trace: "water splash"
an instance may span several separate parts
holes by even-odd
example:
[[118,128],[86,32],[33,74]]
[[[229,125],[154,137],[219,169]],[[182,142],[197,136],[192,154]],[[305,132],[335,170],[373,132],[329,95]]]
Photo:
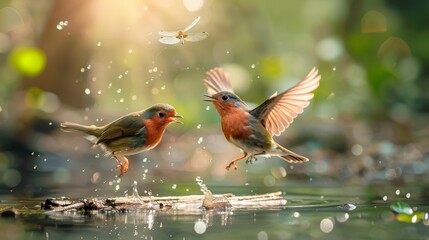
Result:
[[203,141],[203,137],[200,137],[197,142],[199,144],[201,144]]
[[197,183],[200,188],[201,192],[205,194],[209,191],[207,187],[203,182],[203,181],[200,176],[197,176],[195,180],[196,180]]
[[137,188],[137,181],[134,181],[132,185],[133,189],[132,188],[132,193],[131,197],[133,198],[140,199],[140,198]]

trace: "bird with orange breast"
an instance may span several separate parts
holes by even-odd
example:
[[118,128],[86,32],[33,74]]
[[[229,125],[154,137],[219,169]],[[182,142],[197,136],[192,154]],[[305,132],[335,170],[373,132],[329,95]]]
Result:
[[75,131],[82,132],[89,135],[87,138],[94,142],[95,146],[101,146],[104,151],[108,154],[112,154],[116,161],[118,162],[119,176],[121,176],[128,171],[129,165],[126,155],[132,155],[155,148],[161,140],[165,130],[168,125],[173,122],[182,123],[178,118],[182,118],[173,107],[167,104],[156,104],[144,110],[128,114],[104,126],[87,126],[75,123],[67,122],[61,123],[61,129],[66,132]]
[[234,145],[243,150],[244,155],[231,161],[226,168],[228,170],[232,167],[237,170],[236,162],[247,158],[246,162],[251,163],[258,155],[273,156],[278,156],[288,162],[294,163],[301,162],[307,162],[309,159],[293,152],[283,147],[273,140],[273,135],[278,136],[291,124],[296,116],[303,112],[304,108],[308,106],[313,96],[312,92],[318,87],[321,77],[316,68],[313,68],[307,76],[301,81],[291,88],[278,94],[274,94],[254,109],[249,109],[246,103],[237,96],[233,91],[231,81],[227,74],[220,68],[215,68],[207,72],[207,77],[203,80],[207,88],[206,101],[212,102],[221,118],[221,122],[222,130],[226,139]]

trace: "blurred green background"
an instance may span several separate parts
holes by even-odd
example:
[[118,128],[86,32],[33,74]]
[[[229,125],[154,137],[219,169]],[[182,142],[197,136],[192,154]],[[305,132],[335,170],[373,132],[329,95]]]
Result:
[[[428,141],[429,83],[428,13],[429,1],[372,0],[362,1],[343,0],[265,1],[248,0],[222,1],[206,0],[158,1],[140,0],[115,1],[111,0],[37,0],[1,0],[0,8],[0,194],[35,196],[43,195],[60,188],[88,193],[118,191],[118,181],[115,161],[104,156],[79,134],[59,132],[59,123],[63,121],[102,125],[130,112],[140,110],[159,102],[170,103],[184,118],[185,125],[171,125],[160,145],[152,151],[130,157],[130,171],[121,180],[123,185],[130,186],[134,180],[183,192],[197,189],[194,179],[198,176],[221,185],[244,185],[254,181],[268,188],[282,181],[310,181],[320,179],[322,184],[376,184],[381,181],[399,185],[418,182],[426,185],[429,173]],[[311,104],[277,140],[283,145],[310,158],[310,163],[290,165],[277,158],[261,159],[252,165],[239,164],[239,170],[227,172],[224,168],[228,162],[242,153],[226,141],[221,132],[219,118],[214,108],[203,101],[205,72],[219,65],[230,73],[237,94],[255,106],[275,92],[287,89],[304,77],[315,65],[323,77]],[[190,32],[209,32],[209,37],[203,41],[172,45],[158,43],[158,31],[182,30],[198,16],[202,19]]]

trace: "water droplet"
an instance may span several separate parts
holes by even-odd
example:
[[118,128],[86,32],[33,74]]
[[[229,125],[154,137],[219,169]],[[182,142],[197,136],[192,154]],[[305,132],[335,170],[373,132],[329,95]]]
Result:
[[102,92],[100,89],[97,93],[100,95]]
[[406,198],[410,198],[411,196],[410,192],[409,194],[408,192],[406,195]]
[[81,72],[85,72],[85,68],[81,68],[80,70]]
[[52,126],[54,124],[51,122],[49,122],[48,125]]
[[255,68],[255,64],[252,64],[251,67],[253,70]]
[[201,128],[201,124],[198,124],[197,127],[197,129],[200,129]]
[[385,196],[387,195],[383,196],[382,200],[383,198],[383,201],[387,201],[387,196]]
[[85,94],[89,95],[91,92],[89,88],[86,88],[85,90]]
[[210,106],[207,106],[206,109],[207,111],[210,110]]
[[293,215],[293,217],[298,218],[300,217],[300,213],[298,212],[294,212]]
[[124,98],[122,98],[118,101],[122,103],[124,102]]
[[230,52],[231,51],[226,51],[226,54],[229,54]]
[[153,69],[153,72],[157,72],[158,70],[157,66],[156,68],[155,66]]
[[133,53],[133,49],[129,49],[128,52],[129,54]]
[[336,67],[332,67],[334,68],[331,70],[336,71]]
[[121,93],[122,90],[120,89],[122,88],[118,88],[116,92],[119,93]]
[[108,88],[111,88],[112,87],[112,83],[109,83],[108,86]]
[[56,27],[58,30],[62,30],[68,25],[68,21],[60,21],[56,26]]
[[118,77],[118,79],[122,79],[123,75],[121,73]]
[[33,169],[37,169],[37,165],[36,164],[33,168]]
[[166,86],[164,84],[161,88],[161,90],[165,90]]
[[115,190],[116,191],[118,191],[120,189],[120,185],[118,185],[120,184],[116,185]]
[[87,67],[88,70],[91,69],[92,66],[89,64]]
[[172,186],[172,189],[176,189],[177,187],[176,183],[175,185],[174,183]]
[[101,46],[101,42],[97,42],[97,44],[96,44],[98,47]]
[[398,188],[395,192],[396,195],[400,195],[400,190]]
[[136,97],[138,96],[134,95],[130,98],[134,101],[138,98]]
[[197,143],[200,144],[203,142],[203,137],[201,137],[199,138]]

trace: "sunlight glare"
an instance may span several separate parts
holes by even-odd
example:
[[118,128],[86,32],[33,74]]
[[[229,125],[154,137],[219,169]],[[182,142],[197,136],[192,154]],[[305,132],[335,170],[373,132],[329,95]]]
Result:
[[184,5],[187,10],[193,12],[200,10],[204,4],[204,0],[183,0]]

